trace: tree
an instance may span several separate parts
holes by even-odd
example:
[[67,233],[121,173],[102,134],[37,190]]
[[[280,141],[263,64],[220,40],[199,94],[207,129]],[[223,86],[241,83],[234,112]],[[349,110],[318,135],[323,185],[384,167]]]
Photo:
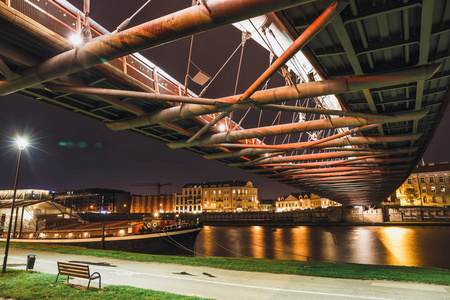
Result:
[[405,197],[408,204],[413,205],[414,205],[416,200],[419,200],[420,203],[420,201],[419,196],[415,188],[410,187],[405,189]]

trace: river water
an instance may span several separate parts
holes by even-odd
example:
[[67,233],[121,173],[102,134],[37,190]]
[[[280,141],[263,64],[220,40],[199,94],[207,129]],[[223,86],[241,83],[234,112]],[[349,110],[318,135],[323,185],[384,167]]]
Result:
[[236,257],[245,257],[294,260],[305,260],[308,255],[313,261],[330,261],[350,263],[409,266],[429,266],[450,269],[450,226],[317,226],[274,227],[268,226],[205,226],[196,241],[196,251],[200,254],[211,256]]

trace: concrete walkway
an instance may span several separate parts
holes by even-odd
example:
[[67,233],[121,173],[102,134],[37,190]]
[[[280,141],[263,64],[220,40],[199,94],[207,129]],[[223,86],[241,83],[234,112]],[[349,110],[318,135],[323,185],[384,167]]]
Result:
[[[79,255],[69,255],[49,252],[33,251],[21,249],[10,249],[8,266],[25,270],[27,254],[36,254],[36,261],[34,270],[52,274],[57,274],[57,261],[76,262],[89,264],[92,272],[99,272],[102,277],[102,285],[126,285],[186,295],[218,299],[244,299],[248,300],[283,299],[384,299],[428,299],[450,299],[450,286],[442,286],[434,285],[385,281],[336,279],[305,276],[224,270],[206,267],[198,267],[170,264],[139,262]],[[87,280],[79,279],[70,279],[71,283],[87,285]],[[99,284],[97,280],[90,284],[95,287]]]

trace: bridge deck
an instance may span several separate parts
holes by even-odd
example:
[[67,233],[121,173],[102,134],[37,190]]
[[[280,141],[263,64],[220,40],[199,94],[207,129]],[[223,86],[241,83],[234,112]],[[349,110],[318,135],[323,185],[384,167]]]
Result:
[[[383,200],[403,182],[423,154],[449,102],[450,65],[448,52],[450,40],[450,5],[444,0],[385,1],[380,3],[372,1],[340,1],[342,7],[325,24],[323,30],[316,30],[302,49],[324,81],[305,83],[300,78],[298,87],[283,87],[267,91],[248,92],[246,100],[236,103],[240,96],[217,99],[199,99],[206,104],[180,104],[198,99],[192,92],[184,93],[184,86],[141,56],[125,53],[101,64],[89,62],[91,68],[64,66],[60,76],[46,80],[45,67],[57,55],[73,52],[67,37],[76,30],[77,10],[66,1],[2,0],[0,6],[0,95],[12,91],[105,122],[114,130],[127,129],[167,143],[174,148],[185,147],[210,159],[216,159],[346,204],[375,204]],[[329,2],[320,0],[286,9],[271,15],[271,21],[284,30],[294,40],[307,34],[309,25],[328,9]],[[247,108],[284,111],[277,126],[259,126],[255,124],[245,128],[231,121],[227,114],[234,110]],[[90,26],[94,40],[77,50],[88,60],[90,55],[87,46],[100,44],[99,51],[115,42],[113,36],[94,21]],[[320,98],[329,93],[336,94],[345,112],[325,111]],[[306,122],[299,119],[301,114],[311,114],[318,116]],[[134,95],[117,91],[139,91],[147,94]],[[298,99],[312,99],[316,105],[306,104]],[[17,91],[10,87],[16,84],[21,84]],[[27,78],[33,78],[34,82],[26,85]],[[315,108],[322,109],[319,113],[309,110]],[[285,102],[284,107],[273,105]],[[149,95],[159,95],[152,100]],[[196,135],[203,128],[205,133]],[[209,3],[216,8],[214,0]]]

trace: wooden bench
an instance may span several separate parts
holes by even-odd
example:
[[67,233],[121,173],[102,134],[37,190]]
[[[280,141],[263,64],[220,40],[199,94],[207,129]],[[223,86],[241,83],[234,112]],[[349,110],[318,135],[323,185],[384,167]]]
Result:
[[77,264],[73,263],[61,262],[57,262],[58,266],[58,272],[55,283],[57,282],[59,275],[67,275],[67,282],[69,282],[69,276],[77,277],[80,278],[89,279],[89,280],[87,288],[88,290],[90,285],[91,280],[99,279],[99,289],[101,289],[101,277],[99,273],[97,272],[90,274],[89,265]]

